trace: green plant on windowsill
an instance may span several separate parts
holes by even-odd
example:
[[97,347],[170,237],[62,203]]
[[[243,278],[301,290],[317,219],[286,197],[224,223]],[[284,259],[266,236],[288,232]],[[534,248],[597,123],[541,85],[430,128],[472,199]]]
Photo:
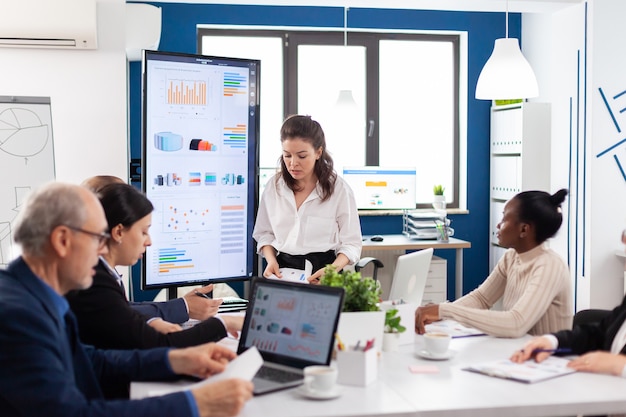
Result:
[[406,327],[405,327],[400,324],[401,318],[398,314],[398,310],[394,308],[395,309],[390,309],[385,311],[385,320],[384,333],[402,333],[406,331]]
[[440,185],[435,185],[433,188],[433,194],[436,195],[444,195],[445,187],[442,186],[444,185],[438,184]]
[[337,272],[334,266],[328,265],[325,270],[320,282],[323,285],[334,287],[340,287],[344,288],[345,292],[343,308],[342,312],[375,311],[380,311],[379,304],[382,292],[381,293],[380,283],[370,278],[362,278],[360,272],[346,271]]

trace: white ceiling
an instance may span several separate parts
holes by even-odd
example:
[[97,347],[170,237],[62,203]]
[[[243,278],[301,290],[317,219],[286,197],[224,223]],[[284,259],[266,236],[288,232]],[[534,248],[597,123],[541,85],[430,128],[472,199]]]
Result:
[[341,1],[336,0],[208,0],[152,0],[153,2],[184,3],[223,4],[303,6],[357,7],[368,8],[412,9],[425,10],[486,11],[505,11],[508,3],[509,12],[534,13],[550,13],[581,3],[587,0],[511,0],[507,2],[507,0],[345,0]]

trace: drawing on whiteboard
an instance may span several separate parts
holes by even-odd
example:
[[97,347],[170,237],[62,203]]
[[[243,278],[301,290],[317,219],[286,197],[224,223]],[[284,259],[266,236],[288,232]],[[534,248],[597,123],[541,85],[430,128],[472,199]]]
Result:
[[22,97],[0,96],[0,165],[3,175],[0,176],[0,242],[0,268],[4,268],[18,254],[18,250],[13,243],[13,225],[23,201],[31,190],[44,183],[55,179],[52,122],[50,98],[46,97]]
[[50,130],[48,124],[43,124],[41,120],[36,113],[31,110],[20,108],[8,108],[0,113],[0,150],[14,156],[23,157],[27,158],[36,155],[42,151],[47,144]]
[[[612,103],[615,107],[619,107],[617,111],[612,110],[609,100],[601,87],[598,88],[599,92],[618,134],[623,132],[617,117],[623,115],[626,110],[626,91],[622,91],[610,97]],[[626,150],[626,138],[622,138],[596,155],[597,159],[605,155],[612,155],[614,161],[625,182],[626,180],[626,174],[625,170],[626,166],[626,156],[624,151]],[[619,150],[620,146],[622,151],[620,154]]]

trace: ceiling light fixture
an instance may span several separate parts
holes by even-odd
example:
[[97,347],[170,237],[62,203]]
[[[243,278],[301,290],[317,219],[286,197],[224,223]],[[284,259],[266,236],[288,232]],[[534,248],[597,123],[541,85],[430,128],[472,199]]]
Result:
[[[357,105],[355,100],[351,89],[340,89],[335,105],[341,108],[345,108],[356,109]],[[348,12],[349,8],[344,6],[344,48],[347,48],[347,28]],[[347,80],[350,76],[344,75]],[[344,72],[346,69],[344,67]]]
[[532,68],[520,50],[518,38],[508,38],[508,0],[506,0],[506,37],[495,40],[494,50],[480,73],[476,87],[475,95],[476,99],[486,99],[491,100],[500,99],[504,100],[529,98],[538,96],[538,84]]

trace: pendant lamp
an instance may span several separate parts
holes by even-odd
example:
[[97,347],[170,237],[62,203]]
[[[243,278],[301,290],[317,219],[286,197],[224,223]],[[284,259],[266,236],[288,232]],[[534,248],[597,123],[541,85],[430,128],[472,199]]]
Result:
[[[357,111],[357,105],[355,100],[351,89],[341,89],[335,103],[335,108],[351,111]],[[343,58],[347,59],[351,56],[347,52],[347,28],[348,8],[344,6],[344,48],[346,48],[346,53]],[[343,75],[347,80],[348,75]]]
[[506,38],[496,39],[493,52],[480,73],[476,87],[475,95],[476,99],[496,100],[519,99],[529,98],[538,96],[538,84],[532,68],[520,50],[518,39],[508,37],[508,0],[507,0],[506,11]]

